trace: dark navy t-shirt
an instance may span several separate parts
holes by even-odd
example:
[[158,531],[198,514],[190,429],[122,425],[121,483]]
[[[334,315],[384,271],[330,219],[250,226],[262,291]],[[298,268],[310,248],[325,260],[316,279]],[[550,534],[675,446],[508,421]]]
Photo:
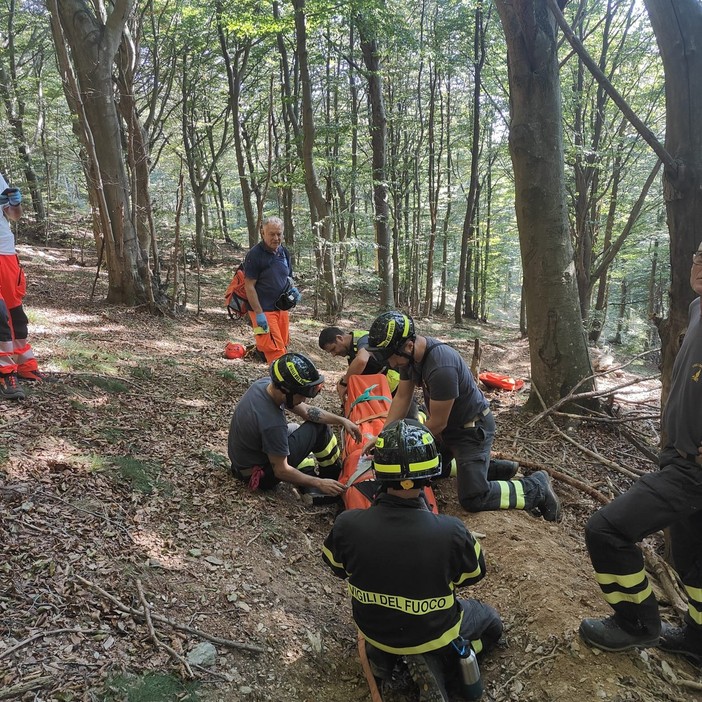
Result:
[[440,401],[455,400],[450,413],[445,432],[459,430],[479,413],[489,407],[489,403],[476,384],[469,367],[456,349],[431,337],[426,337],[427,350],[422,363],[412,366],[403,367],[400,371],[400,379],[409,379],[423,388],[425,405],[430,408],[430,400]]
[[256,280],[255,288],[263,311],[274,311],[276,307],[276,302],[282,293],[286,290],[288,283],[288,277],[292,275],[289,254],[286,248],[282,245],[274,252],[268,251],[263,242],[259,242],[256,246],[252,247],[247,254],[243,264],[245,277]]
[[246,469],[258,465],[262,466],[270,463],[268,455],[289,456],[288,429],[285,412],[282,406],[276,405],[266,390],[271,379],[265,377],[254,382],[244,394],[236,406],[231,422],[228,440],[228,452],[231,463],[239,469]]

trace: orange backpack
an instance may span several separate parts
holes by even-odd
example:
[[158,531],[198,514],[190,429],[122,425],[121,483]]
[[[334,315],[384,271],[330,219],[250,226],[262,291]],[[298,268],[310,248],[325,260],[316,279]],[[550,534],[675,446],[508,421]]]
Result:
[[225,301],[230,319],[241,319],[247,314],[250,308],[247,299],[245,285],[245,277],[242,263],[237,269],[234,276],[227,289],[225,295]]

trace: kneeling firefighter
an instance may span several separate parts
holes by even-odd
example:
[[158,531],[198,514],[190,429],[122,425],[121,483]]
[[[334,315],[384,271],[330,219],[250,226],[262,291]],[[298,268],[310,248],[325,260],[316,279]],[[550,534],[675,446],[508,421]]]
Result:
[[[323,545],[323,559],[338,577],[349,579],[353,618],[366,642],[366,651],[372,672],[381,688],[388,685],[395,665],[403,658],[419,689],[421,702],[449,700],[447,689],[460,682],[461,658],[483,653],[498,641],[502,632],[501,618],[493,608],[476,600],[455,598],[455,589],[478,582],[485,576],[485,564],[480,545],[459,518],[446,515],[436,515],[427,509],[422,490],[430,479],[441,474],[441,461],[433,435],[420,422],[404,419],[386,426],[378,437],[373,454],[374,471],[382,489],[369,509],[345,511],[339,515]],[[470,698],[479,699],[480,691]],[[471,694],[464,686],[463,695]]]

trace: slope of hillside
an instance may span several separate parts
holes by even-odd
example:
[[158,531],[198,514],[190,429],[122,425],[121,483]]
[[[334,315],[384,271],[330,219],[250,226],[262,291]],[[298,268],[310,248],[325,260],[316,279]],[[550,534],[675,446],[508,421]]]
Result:
[[[250,341],[247,327],[229,322],[220,302],[232,268],[202,269],[201,313],[174,320],[88,301],[94,269],[68,264],[68,251],[24,246],[21,255],[28,269],[31,340],[50,382],[30,388],[25,402],[0,402],[0,527],[3,550],[0,560],[0,699],[51,700],[236,700],[298,702],[368,700],[368,693],[355,652],[356,637],[344,584],[333,577],[321,563],[320,546],[335,517],[334,507],[307,508],[287,485],[268,495],[253,494],[229,476],[226,455],[227,426],[234,404],[251,381],[267,372],[265,365],[222,358],[226,341]],[[489,571],[487,579],[461,595],[480,597],[497,608],[506,623],[504,644],[483,666],[487,700],[528,702],[702,700],[702,693],[692,687],[700,673],[685,662],[656,650],[619,654],[597,653],[581,642],[576,631],[582,617],[607,612],[593,579],[582,536],[583,521],[598,505],[592,497],[572,485],[556,481],[566,519],[557,526],[517,512],[466,514],[459,509],[452,480],[437,487],[440,510],[460,516],[481,538]],[[525,471],[544,466],[578,479],[609,496],[629,485],[629,479],[580,451],[545,420],[533,426],[519,409],[525,395],[492,393],[498,426],[497,452],[521,461]],[[610,424],[559,420],[566,436],[630,469],[653,468]],[[293,315],[293,349],[309,354],[330,379],[318,403],[337,410],[334,383],[344,364],[318,351],[316,339],[323,324],[310,318],[312,300],[308,296]],[[482,325],[483,367],[528,376],[528,347],[512,331]],[[421,329],[456,344],[469,361],[476,330],[455,331],[449,321],[419,322]],[[657,388],[651,380],[615,401],[621,412],[647,405],[655,415]],[[184,658],[206,635],[215,638],[216,659],[191,668],[195,680],[187,681]],[[369,323],[376,312],[368,302],[358,302],[341,326]],[[633,426],[654,444],[655,422],[641,418]],[[676,619],[674,607],[664,604],[664,616]],[[96,299],[105,293],[102,279]],[[150,621],[143,621],[147,601]]]

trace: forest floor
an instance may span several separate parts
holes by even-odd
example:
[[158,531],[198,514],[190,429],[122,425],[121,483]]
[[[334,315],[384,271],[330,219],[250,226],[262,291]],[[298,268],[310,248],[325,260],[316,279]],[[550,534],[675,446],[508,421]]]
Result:
[[[67,249],[21,246],[29,282],[27,299],[31,339],[48,382],[29,387],[26,401],[0,402],[0,699],[68,700],[314,702],[370,699],[356,651],[356,637],[345,587],[322,563],[319,549],[337,514],[335,507],[307,507],[287,484],[267,495],[255,494],[230,476],[225,444],[233,406],[252,380],[267,374],[266,366],[249,360],[226,360],[222,354],[226,341],[251,342],[248,327],[228,320],[221,301],[234,265],[230,262],[200,271],[201,306],[174,320],[105,304],[105,275],[89,301],[95,268],[77,265]],[[489,571],[485,580],[460,594],[481,598],[498,609],[505,623],[504,644],[482,665],[486,701],[552,702],[702,700],[699,671],[683,660],[655,649],[617,654],[598,652],[581,642],[576,631],[582,617],[609,613],[595,583],[583,540],[584,521],[599,505],[594,490],[608,498],[630,486],[631,479],[592,454],[598,454],[629,471],[656,469],[624,434],[656,451],[659,381],[646,380],[611,394],[611,412],[630,417],[627,422],[535,418],[523,411],[529,383],[521,393],[488,393],[498,426],[495,452],[521,462],[525,473],[544,466],[566,477],[554,481],[564,507],[564,521],[552,525],[523,512],[464,513],[457,504],[453,479],[437,485],[440,512],[458,515],[480,538]],[[529,378],[528,346],[515,330],[487,324],[455,329],[449,319],[417,320],[420,331],[452,342],[470,362],[475,336],[483,341],[482,368]],[[317,336],[324,324],[312,318],[312,295],[303,290],[304,302],[292,313],[292,350],[308,353],[329,379],[317,403],[337,411],[334,385],[345,364],[318,351]],[[183,657],[204,641],[203,633],[229,642],[215,641],[216,659],[191,668],[196,680],[185,681]],[[372,301],[349,295],[345,305],[355,313],[338,321],[343,328],[367,325],[377,312]],[[632,365],[597,379],[601,389],[655,374],[655,369]],[[671,594],[652,576],[665,619],[680,621]],[[659,565],[660,537],[649,543],[650,561]],[[144,602],[148,601],[151,622],[144,622]],[[196,292],[191,272],[190,297]]]

